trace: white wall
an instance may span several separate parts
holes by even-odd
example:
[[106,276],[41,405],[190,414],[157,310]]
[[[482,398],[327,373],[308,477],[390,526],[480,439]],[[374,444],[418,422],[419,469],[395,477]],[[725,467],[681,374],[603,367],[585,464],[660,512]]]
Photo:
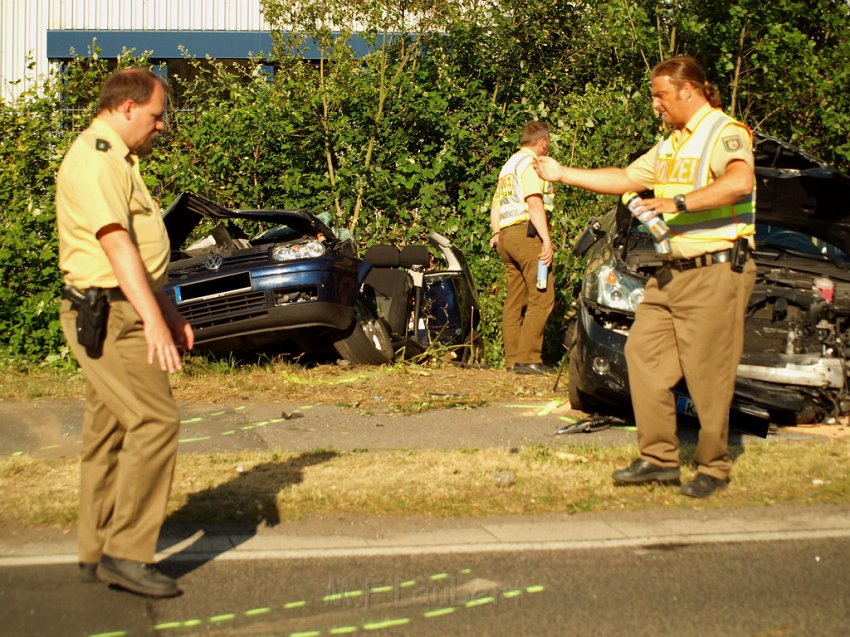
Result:
[[196,30],[269,31],[268,27],[261,15],[259,0],[50,0],[48,29],[69,29],[144,30],[148,29],[167,30]]
[[[50,70],[46,54],[46,30],[169,30],[256,31],[266,32],[270,30],[260,12],[260,0],[0,0],[0,99],[12,101],[24,90],[38,86]],[[27,55],[33,59],[35,67],[27,72]]]
[[[38,74],[44,75],[47,71],[46,46],[46,30],[49,0],[0,0],[0,99],[13,100],[31,84],[25,81],[15,85],[9,83],[17,80],[23,80],[26,75],[34,76]],[[27,71],[28,55],[36,66],[31,70]]]

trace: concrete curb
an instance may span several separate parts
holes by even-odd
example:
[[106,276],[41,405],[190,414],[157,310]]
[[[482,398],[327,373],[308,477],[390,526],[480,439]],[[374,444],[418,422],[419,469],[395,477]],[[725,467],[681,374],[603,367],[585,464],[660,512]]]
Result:
[[[198,561],[246,559],[301,559],[458,553],[478,553],[538,550],[582,550],[625,547],[645,548],[730,542],[752,542],[850,537],[850,507],[811,506],[754,509],[694,511],[647,511],[624,514],[588,514],[490,520],[467,519],[438,522],[428,530],[392,529],[384,520],[379,526],[370,522],[367,529],[353,533],[333,534],[312,532],[299,523],[282,525],[281,529],[258,529],[255,534],[210,532],[198,530],[190,535],[166,535],[161,539],[158,560],[179,561]],[[0,566],[72,563],[77,561],[75,536],[57,531],[54,538],[0,540]]]

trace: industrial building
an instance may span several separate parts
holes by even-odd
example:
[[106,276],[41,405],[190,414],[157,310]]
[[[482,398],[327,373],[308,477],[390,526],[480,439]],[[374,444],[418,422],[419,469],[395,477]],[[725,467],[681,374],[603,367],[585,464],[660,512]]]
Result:
[[25,91],[39,86],[48,74],[58,72],[63,62],[77,55],[89,55],[94,40],[102,58],[115,58],[125,50],[131,50],[138,54],[149,51],[151,59],[167,69],[170,60],[185,60],[185,51],[192,57],[244,60],[272,50],[270,27],[263,18],[259,0],[0,0],[0,100],[13,101]]

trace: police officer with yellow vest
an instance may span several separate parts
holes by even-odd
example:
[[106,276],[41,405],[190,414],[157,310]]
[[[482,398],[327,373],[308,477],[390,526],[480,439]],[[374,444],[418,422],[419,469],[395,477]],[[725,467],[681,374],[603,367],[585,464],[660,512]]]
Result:
[[65,282],[60,318],[65,336],[84,373],[86,384],[78,531],[80,574],[84,581],[103,581],[146,596],[167,597],[180,594],[175,580],[159,572],[153,563],[159,533],[163,522],[175,464],[179,426],[178,411],[169,386],[168,373],[181,369],[181,350],[193,347],[193,331],[162,290],[171,251],[158,204],[152,199],[139,171],[139,157],[150,152],[154,138],[163,130],[168,84],[145,68],[118,71],[106,80],[99,96],[97,117],[68,149],[58,172],[56,200],[60,266]]
[[[497,187],[492,201],[490,215],[491,234],[490,247],[495,247],[504,264],[507,282],[507,291],[503,311],[503,335],[506,368],[510,371],[527,374],[549,373],[551,369],[542,363],[542,348],[545,324],[553,308],[554,302],[551,268],[553,249],[549,232],[548,215],[552,210],[554,194],[552,184],[540,178],[534,170],[533,159],[546,155],[549,145],[548,125],[539,121],[532,121],[523,126],[520,150],[509,159],[500,171]],[[538,260],[547,265],[546,289],[537,289]]]
[[728,447],[729,411],[734,391],[736,370],[742,354],[746,305],[755,282],[755,264],[749,259],[755,222],[755,184],[752,134],[747,127],[724,114],[719,107],[719,96],[696,59],[676,56],[657,65],[651,73],[652,104],[672,131],[645,154],[625,168],[578,169],[562,166],[553,160],[539,159],[535,166],[542,177],[607,194],[653,189],[655,197],[644,199],[645,208],[661,214],[670,227],[671,257],[648,283],[625,347],[631,396],[637,425],[640,456],[627,468],[613,472],[617,484],[680,483],[680,447],[676,432],[676,404],[671,388],[684,376],[701,424],[694,460],[698,470],[694,479],[680,487],[684,495],[703,498],[728,485],[731,464]]

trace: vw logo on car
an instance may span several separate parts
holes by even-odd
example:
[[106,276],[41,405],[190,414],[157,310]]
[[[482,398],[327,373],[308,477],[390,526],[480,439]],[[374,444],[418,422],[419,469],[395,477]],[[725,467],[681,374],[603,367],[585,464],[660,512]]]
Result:
[[206,269],[213,271],[218,271],[222,266],[224,261],[222,256],[218,255],[213,255],[206,259],[205,265]]

